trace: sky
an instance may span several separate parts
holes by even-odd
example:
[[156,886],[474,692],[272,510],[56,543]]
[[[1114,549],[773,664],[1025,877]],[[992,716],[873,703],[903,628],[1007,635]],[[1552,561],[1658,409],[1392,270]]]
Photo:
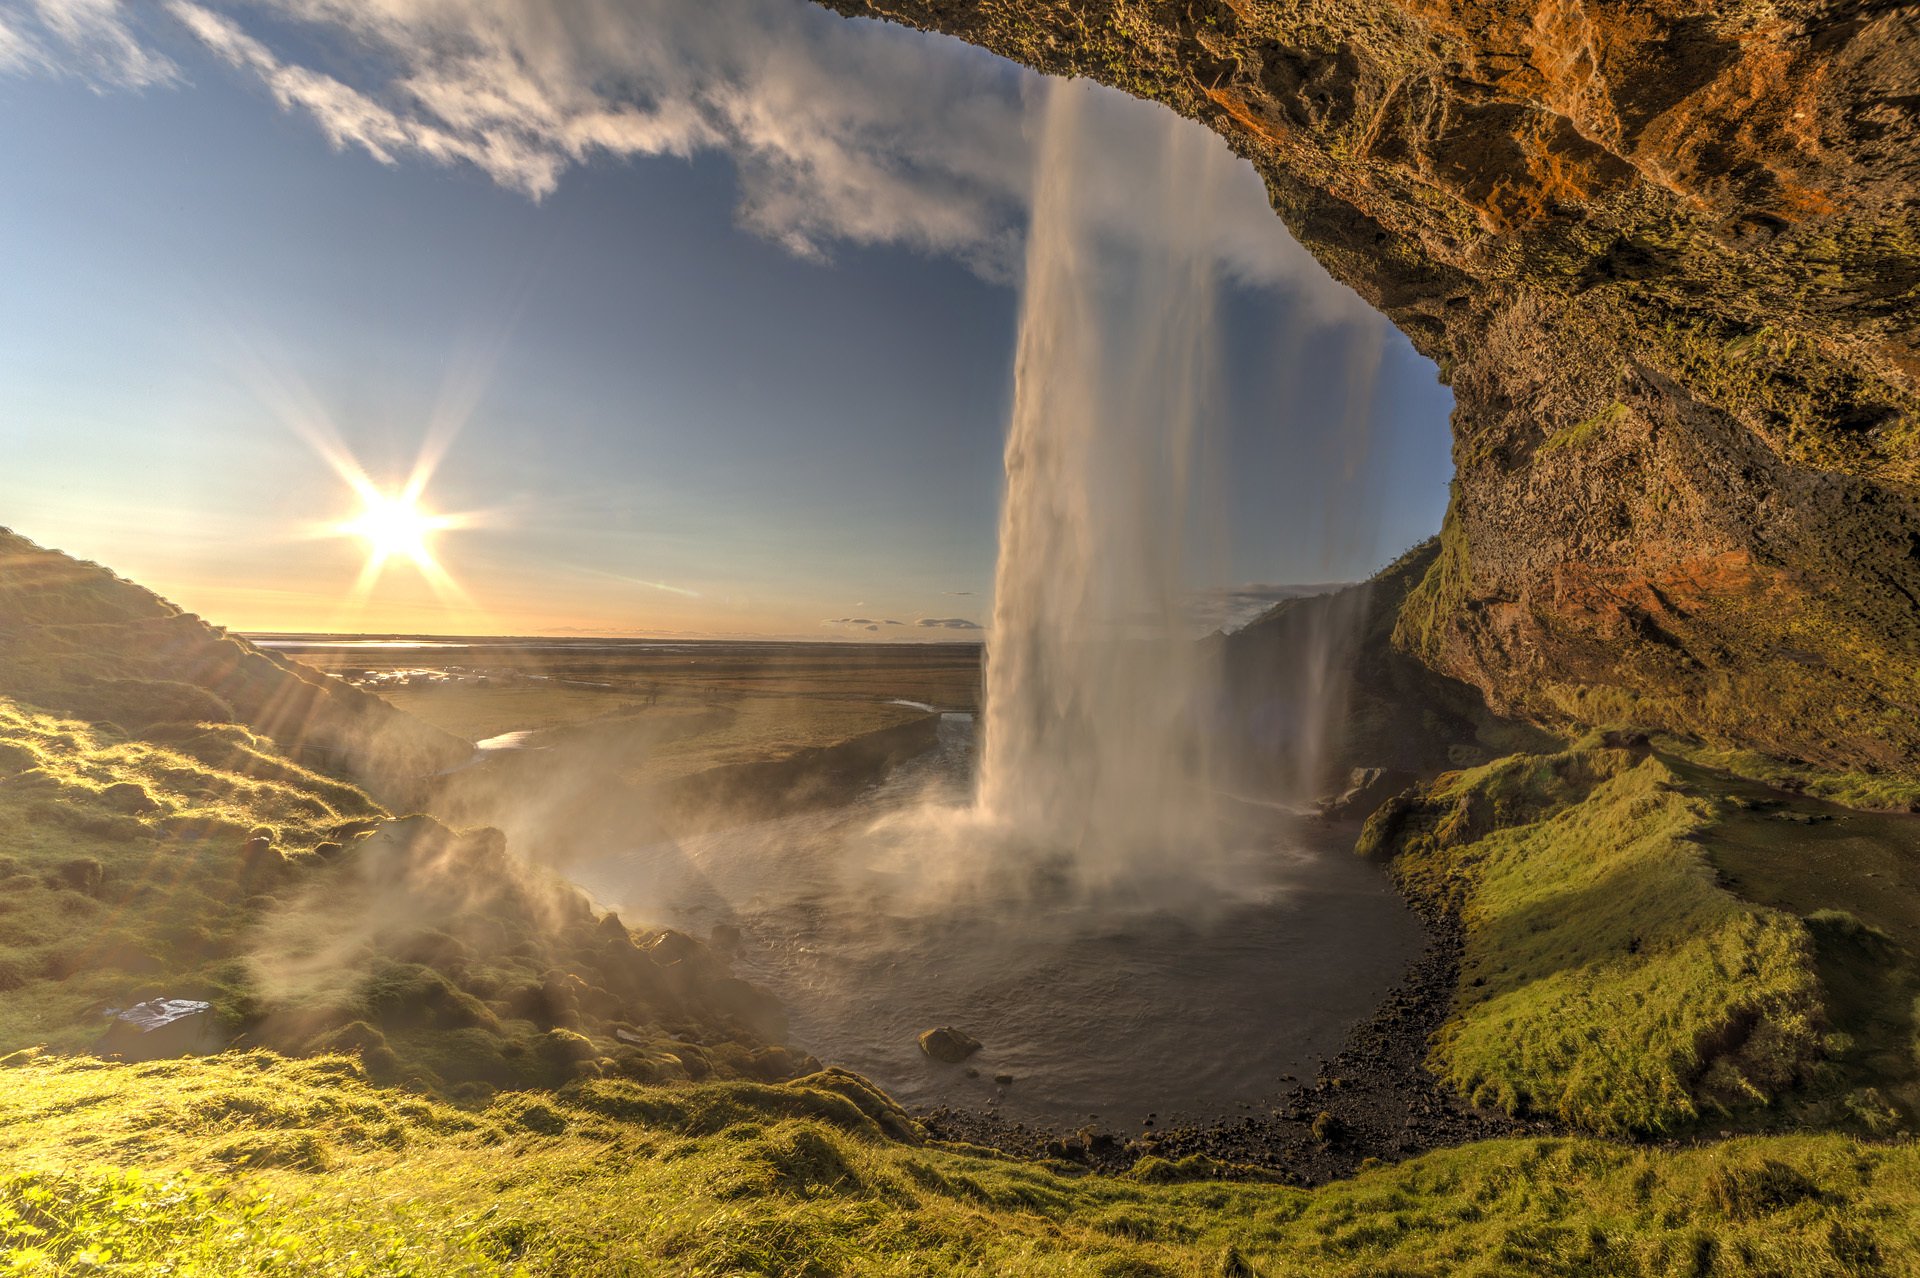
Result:
[[[214,622],[245,631],[719,635],[869,639],[976,637],[989,616],[1038,78],[958,42],[836,16],[794,0],[0,0],[0,524],[129,576]],[[1318,268],[1272,214],[1252,168],[1236,160],[1236,185],[1190,234],[1206,237],[1223,283],[1215,487],[1232,548],[1195,612],[1242,621],[1292,583],[1355,580],[1438,528],[1447,490],[1449,393],[1400,335]],[[1137,184],[1152,182],[1164,109],[1093,87],[1087,178],[1105,238],[1138,256],[1156,230],[1135,218]],[[445,525],[426,534],[430,566],[397,552],[371,575],[368,540],[341,530],[363,513],[365,489],[393,495],[419,476],[418,505]]]

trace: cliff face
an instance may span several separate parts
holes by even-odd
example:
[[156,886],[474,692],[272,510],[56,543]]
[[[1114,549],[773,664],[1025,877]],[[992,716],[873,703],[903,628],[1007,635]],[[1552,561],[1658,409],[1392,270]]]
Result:
[[1536,0],[825,0],[829,8],[951,33],[1045,72],[1089,76],[1168,105],[1215,128],[1266,177],[1275,207],[1302,243],[1406,332],[1454,387],[1457,479],[1440,554],[1401,612],[1395,641],[1439,670],[1481,688],[1494,708],[1547,722],[1632,723],[1749,745],[1830,768],[1920,768],[1920,87],[1920,12],[1885,4]]

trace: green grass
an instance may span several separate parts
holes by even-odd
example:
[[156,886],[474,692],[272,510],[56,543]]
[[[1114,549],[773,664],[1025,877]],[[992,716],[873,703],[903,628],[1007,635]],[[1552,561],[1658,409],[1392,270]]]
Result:
[[1779,789],[1808,795],[1848,807],[1895,812],[1920,811],[1920,779],[1895,773],[1837,772],[1785,762],[1755,751],[1721,747],[1663,735],[1656,740],[1662,751],[1703,767]]
[[1740,1139],[1700,1149],[1649,1150],[1591,1140],[1509,1140],[1442,1151],[1312,1191],[1256,1183],[1093,1176],[887,1135],[891,1105],[844,1074],[776,1086],[741,1084],[664,1088],[600,1079],[551,1095],[503,1095],[485,1109],[463,1110],[369,1084],[349,1059],[292,1062],[260,1054],[138,1066],[19,1058],[0,1077],[0,1272],[23,1274],[923,1274],[1416,1276],[1902,1274],[1920,1264],[1920,1149],[1826,1136]]
[[1796,1083],[1819,1057],[1822,1011],[1811,940],[1797,917],[1740,899],[1720,886],[1698,839],[1714,818],[1710,802],[1682,791],[1676,776],[1657,759],[1604,748],[1549,756],[1516,756],[1436,782],[1404,837],[1400,872],[1423,890],[1451,897],[1466,922],[1466,939],[1455,1009],[1433,1046],[1431,1065],[1462,1092],[1515,1113],[1545,1114],[1585,1130],[1610,1134],[1666,1132],[1686,1127],[1701,1116],[1767,1104]]
[[[260,900],[282,875],[298,873],[341,822],[385,815],[362,792],[289,763],[268,744],[235,725],[203,725],[182,733],[171,744],[125,739],[111,729],[58,718],[0,699],[0,980],[0,1045],[46,1043],[67,1049],[85,1046],[101,1030],[100,1008],[166,992],[212,997],[232,1016],[244,1001],[243,934],[260,913]],[[258,831],[264,846],[249,860],[249,839]]]

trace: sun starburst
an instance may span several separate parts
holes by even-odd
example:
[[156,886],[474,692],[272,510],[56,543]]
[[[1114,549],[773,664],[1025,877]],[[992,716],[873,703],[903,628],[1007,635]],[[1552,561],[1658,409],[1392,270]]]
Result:
[[359,537],[367,543],[370,557],[382,561],[403,559],[420,568],[434,563],[431,539],[436,533],[458,526],[459,521],[452,517],[432,513],[404,494],[388,494],[376,491],[363,495],[364,506],[356,517],[337,526],[340,533]]

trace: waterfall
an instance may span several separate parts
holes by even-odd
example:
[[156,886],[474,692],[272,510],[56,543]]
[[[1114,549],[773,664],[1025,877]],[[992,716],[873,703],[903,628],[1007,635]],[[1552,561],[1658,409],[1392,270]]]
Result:
[[1150,856],[1159,865],[1206,837],[1211,802],[1210,747],[1218,674],[1211,647],[1197,643],[1185,610],[1193,565],[1216,549],[1216,503],[1200,501],[1214,366],[1217,266],[1207,229],[1232,159],[1209,135],[1168,114],[1157,167],[1141,175],[1129,223],[1149,233],[1118,238],[1091,200],[1082,167],[1090,150],[1082,133],[1088,86],[1050,81],[1041,111],[999,541],[975,815],[1019,842],[1063,854],[1094,875],[1123,874]]

